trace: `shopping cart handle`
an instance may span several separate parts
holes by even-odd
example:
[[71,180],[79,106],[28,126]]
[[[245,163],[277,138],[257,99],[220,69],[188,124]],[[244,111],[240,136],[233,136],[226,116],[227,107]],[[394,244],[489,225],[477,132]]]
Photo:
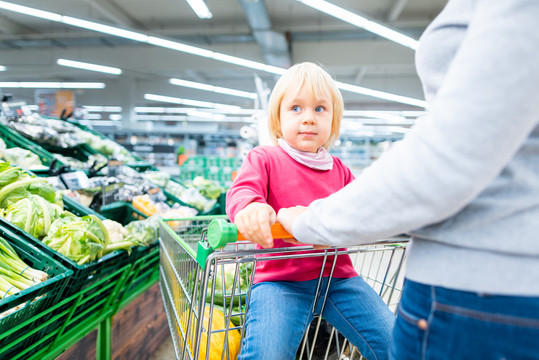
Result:
[[[207,241],[212,249],[221,248],[230,243],[247,239],[242,234],[238,232],[236,225],[223,219],[214,219],[209,224],[207,232]],[[293,238],[293,235],[287,232],[280,223],[276,223],[271,226],[272,237],[276,239]]]

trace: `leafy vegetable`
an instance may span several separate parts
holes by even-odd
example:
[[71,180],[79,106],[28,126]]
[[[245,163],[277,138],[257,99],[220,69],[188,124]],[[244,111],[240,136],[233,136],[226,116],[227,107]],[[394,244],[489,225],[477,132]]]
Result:
[[45,272],[38,270],[32,268],[21,259],[13,248],[4,238],[0,237],[0,298],[5,298],[6,296],[13,295],[20,291],[32,286],[42,281],[46,280],[48,276]]
[[60,201],[53,186],[44,178],[28,177],[20,177],[18,181],[13,182],[3,187],[0,191],[0,208],[4,208],[17,201],[26,197],[30,194],[34,194],[42,196],[47,201],[54,203]]
[[58,219],[53,222],[47,235],[43,240],[44,243],[54,250],[62,254],[81,265],[87,262],[96,260],[101,255],[109,240],[108,231],[100,220],[94,215],[88,215],[81,218],[67,211],[65,211]]
[[221,195],[222,191],[221,187],[215,182],[211,180],[204,178],[200,176],[196,176],[192,182],[194,187],[198,189],[203,196],[209,199],[217,199]]
[[28,177],[29,175],[27,174],[21,169],[17,167],[13,167],[8,163],[0,163],[0,187],[3,187],[16,181],[20,178]]
[[1,158],[6,161],[17,165],[27,169],[37,169],[46,168],[41,161],[41,159],[35,154],[26,149],[18,147],[13,147],[2,151]]
[[6,220],[12,223],[35,237],[40,239],[47,234],[53,221],[57,219],[64,210],[56,204],[50,203],[46,201],[41,196],[31,194],[26,198],[22,199],[8,206],[5,216]]
[[104,253],[108,253],[122,249],[130,252],[132,247],[137,246],[149,246],[157,240],[157,224],[154,218],[149,219],[133,221],[124,227],[119,223],[108,219],[103,221],[104,226],[107,228],[110,236],[110,241],[104,250]]

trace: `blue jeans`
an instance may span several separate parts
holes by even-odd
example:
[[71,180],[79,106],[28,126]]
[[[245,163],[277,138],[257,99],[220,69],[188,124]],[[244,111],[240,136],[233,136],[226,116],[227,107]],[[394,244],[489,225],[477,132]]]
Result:
[[425,285],[407,280],[399,306],[390,353],[391,358],[397,360],[450,360],[479,359],[483,360],[498,359],[516,360],[539,359],[539,297],[519,297],[479,294]]
[[[318,279],[309,281],[291,282],[264,282],[256,284],[252,287],[248,311],[246,315],[246,333],[238,359],[275,360],[289,360],[294,358],[306,330],[313,318],[313,308]],[[387,359],[392,328],[396,317],[377,294],[360,276],[347,279],[332,278],[323,311],[322,317],[331,324],[358,349],[369,360]],[[320,296],[314,314],[319,314],[324,298]],[[328,278],[324,278],[319,292],[324,295]]]

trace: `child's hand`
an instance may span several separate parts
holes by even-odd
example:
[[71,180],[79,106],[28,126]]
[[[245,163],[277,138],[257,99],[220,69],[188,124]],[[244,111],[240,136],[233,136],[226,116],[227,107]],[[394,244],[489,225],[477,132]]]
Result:
[[253,202],[237,213],[234,220],[239,232],[247,239],[252,242],[259,244],[262,248],[273,248],[273,239],[271,233],[271,227],[276,221],[276,214],[272,207],[267,204],[261,203]]

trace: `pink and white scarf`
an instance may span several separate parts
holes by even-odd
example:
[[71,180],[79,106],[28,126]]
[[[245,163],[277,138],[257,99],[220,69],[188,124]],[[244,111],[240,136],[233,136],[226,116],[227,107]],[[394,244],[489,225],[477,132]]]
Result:
[[311,168],[319,170],[331,170],[333,166],[333,159],[331,155],[327,152],[325,148],[320,147],[316,153],[307,152],[296,149],[288,144],[282,137],[277,140],[279,146],[290,156],[295,160],[300,163]]

